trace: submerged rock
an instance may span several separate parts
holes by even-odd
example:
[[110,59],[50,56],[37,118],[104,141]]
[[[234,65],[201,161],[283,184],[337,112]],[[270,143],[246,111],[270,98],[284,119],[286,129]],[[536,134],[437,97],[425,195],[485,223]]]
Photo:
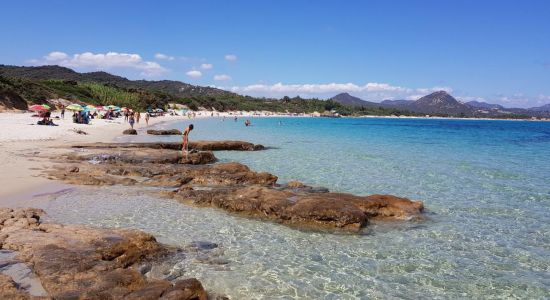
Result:
[[[143,262],[157,260],[169,255],[176,250],[158,243],[153,236],[136,230],[122,230],[98,229],[75,225],[39,224],[40,216],[44,212],[37,209],[0,209],[0,248],[18,252],[17,260],[32,267],[49,297],[56,299],[139,299],[207,299],[207,294],[198,280],[188,279],[172,282],[165,280],[147,280],[136,266]],[[31,296],[17,287],[10,278],[0,275],[0,295],[4,299],[27,299]]]
[[154,135],[182,135],[182,133],[181,131],[177,129],[163,130],[159,130],[149,129],[148,131],[147,129],[147,134]]

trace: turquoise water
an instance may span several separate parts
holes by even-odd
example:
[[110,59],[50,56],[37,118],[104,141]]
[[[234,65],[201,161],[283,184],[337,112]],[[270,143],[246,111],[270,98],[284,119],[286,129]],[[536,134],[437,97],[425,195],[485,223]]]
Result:
[[[242,118],[238,121],[215,119],[193,120],[195,127],[190,139],[241,139],[274,147],[266,151],[252,152],[219,152],[215,154],[222,161],[240,161],[259,171],[267,171],[279,176],[280,181],[298,180],[311,185],[325,186],[333,190],[359,194],[388,193],[425,201],[427,220],[422,222],[371,226],[362,237],[297,231],[280,225],[235,217],[217,210],[191,208],[169,200],[158,199],[140,189],[105,188],[71,192],[51,201],[47,208],[51,218],[62,221],[112,227],[135,227],[154,233],[167,243],[184,245],[196,240],[214,241],[221,246],[213,255],[227,262],[223,264],[207,264],[190,256],[173,267],[201,279],[211,291],[227,294],[235,299],[337,299],[458,298],[518,298],[545,299],[550,293],[550,126],[548,122],[399,119],[252,118],[253,127],[244,127]],[[153,137],[170,140],[176,137]],[[136,139],[151,139],[139,135]],[[187,120],[176,127],[187,125]],[[176,126],[164,124],[167,129]]]

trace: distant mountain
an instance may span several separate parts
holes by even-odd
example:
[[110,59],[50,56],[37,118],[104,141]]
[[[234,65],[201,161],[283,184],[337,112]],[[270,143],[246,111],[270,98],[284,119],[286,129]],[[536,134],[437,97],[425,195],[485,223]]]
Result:
[[237,94],[220,89],[209,87],[197,86],[177,81],[165,80],[157,81],[135,80],[135,81],[119,76],[110,74],[106,72],[99,72],[79,73],[71,69],[55,65],[49,66],[25,67],[18,66],[0,65],[0,76],[6,77],[23,78],[38,80],[53,80],[51,79],[85,82],[97,82],[125,88],[130,88],[154,90],[170,94],[176,97],[211,96],[212,97],[232,97]]
[[451,95],[444,91],[438,91],[423,97],[408,105],[410,110],[416,112],[430,114],[437,114],[460,115],[471,115],[475,109],[465,104],[458,101]]
[[383,100],[381,103],[382,106],[387,107],[392,107],[396,108],[408,106],[414,102],[414,100]]
[[334,101],[339,103],[343,105],[358,107],[377,107],[381,106],[380,103],[377,103],[363,100],[357,97],[351,96],[350,94],[346,93],[342,93],[330,98]]
[[539,107],[535,107],[527,109],[530,111],[537,112],[550,112],[550,103]]
[[346,93],[340,94],[332,98],[334,100],[344,105],[353,106],[372,106],[411,112],[419,114],[442,115],[472,117],[509,117],[514,116],[518,117],[537,116],[545,116],[550,114],[550,108],[547,106],[528,110],[519,108],[506,108],[500,105],[487,103],[478,101],[471,101],[467,103],[463,103],[457,100],[445,91],[436,91],[417,100],[385,100],[379,103],[366,101],[350,95]]
[[464,103],[474,108],[483,109],[498,109],[503,110],[506,108],[502,106],[497,104],[492,104],[484,102],[476,101],[469,101],[469,102]]

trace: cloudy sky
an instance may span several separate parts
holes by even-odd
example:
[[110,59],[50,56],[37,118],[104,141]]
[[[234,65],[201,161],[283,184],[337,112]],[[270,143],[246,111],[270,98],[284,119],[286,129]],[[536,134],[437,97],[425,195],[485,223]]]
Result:
[[538,106],[550,102],[550,1],[437,1],[236,1],[38,1],[19,0],[2,3],[0,64],[27,65],[61,65],[80,71],[102,70],[133,79],[171,79],[202,85],[214,86],[244,94],[269,97],[296,96],[327,98],[343,91],[373,102],[388,99],[414,99],[436,90],[447,90],[463,101],[478,100],[518,107]]

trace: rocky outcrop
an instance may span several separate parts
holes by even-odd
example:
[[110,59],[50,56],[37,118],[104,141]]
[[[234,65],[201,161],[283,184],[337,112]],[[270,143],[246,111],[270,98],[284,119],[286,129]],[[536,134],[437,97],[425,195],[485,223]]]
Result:
[[[29,265],[38,277],[49,298],[56,299],[194,299],[206,300],[207,295],[200,282],[195,279],[180,280],[173,282],[165,280],[146,279],[141,271],[140,264],[162,259],[173,254],[177,250],[159,244],[153,236],[136,230],[100,229],[74,225],[40,224],[40,216],[44,212],[36,209],[20,209],[14,210],[5,208],[0,210],[0,245],[2,250],[18,251],[17,261]],[[0,295],[4,299],[27,299],[31,296],[6,276],[0,276]]]
[[217,207],[232,212],[275,221],[304,228],[334,228],[354,232],[358,231],[371,220],[380,220],[384,219],[395,220],[399,219],[404,220],[417,216],[423,211],[423,204],[419,201],[414,201],[389,195],[373,195],[364,197],[341,193],[324,193],[296,192],[289,190],[283,190],[262,186],[250,186],[241,188],[227,187],[204,189],[195,189],[191,187],[185,186],[173,192],[169,195],[183,202],[190,202],[196,205]]
[[[86,151],[78,151],[60,158],[62,162],[79,162],[79,166],[63,166],[49,172],[50,178],[63,180],[75,184],[102,185],[136,185],[164,187],[160,193],[183,202],[199,206],[208,206],[223,209],[233,213],[274,221],[302,228],[326,228],[356,232],[373,220],[405,220],[420,216],[423,209],[422,202],[389,195],[373,195],[364,197],[343,193],[331,193],[325,188],[308,186],[299,182],[290,182],[286,184],[277,184],[277,177],[269,173],[252,171],[246,166],[238,163],[202,164],[205,160],[209,162],[216,159],[211,152],[198,152],[194,150],[187,158],[181,156],[180,151],[170,150],[158,143],[151,143],[155,148],[145,147],[141,144],[96,144],[83,147]],[[209,142],[208,149],[228,142],[217,143]]]
[[123,131],[123,134],[126,135],[137,135],[137,131],[134,129],[127,129]]
[[168,130],[164,129],[165,130],[159,130],[149,129],[148,131],[147,129],[147,134],[154,135],[182,135],[182,133],[180,130],[176,129],[172,129]]
[[180,151],[161,149],[139,148],[110,148],[109,152],[97,148],[93,148],[83,152],[75,152],[57,156],[57,160],[61,162],[76,162],[87,161],[93,164],[102,163],[128,163],[137,164],[144,163],[167,164],[208,164],[216,161],[214,154],[208,151],[203,152],[193,151],[185,155]]
[[[206,151],[252,151],[263,150],[266,148],[262,145],[249,143],[250,142],[238,141],[190,141],[189,146],[189,150]],[[145,143],[94,143],[74,145],[71,147],[76,148],[94,149],[123,148],[144,148],[159,149],[182,150],[182,142],[147,142]]]

